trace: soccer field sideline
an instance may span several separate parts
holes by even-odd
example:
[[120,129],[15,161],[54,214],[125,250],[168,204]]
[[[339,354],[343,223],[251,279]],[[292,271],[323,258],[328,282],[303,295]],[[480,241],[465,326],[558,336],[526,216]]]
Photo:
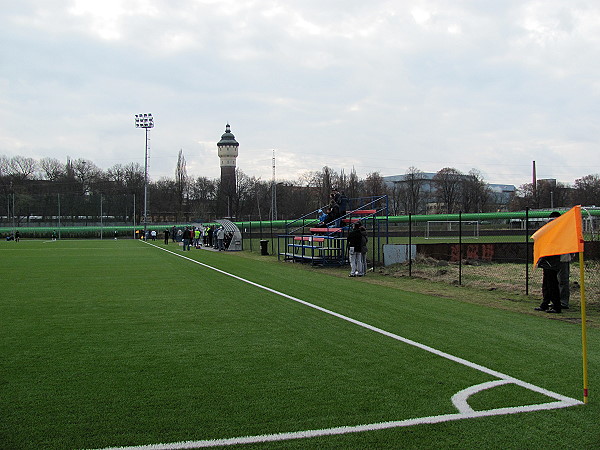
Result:
[[[266,435],[247,436],[222,439],[205,440],[121,447],[107,447],[102,450],[131,449],[141,450],[160,449],[184,449],[272,442],[323,436],[328,436],[426,424],[438,423],[468,419],[571,407],[584,404],[581,401],[556,393],[483,366],[387,331],[311,303],[217,268],[151,243],[144,242],[148,245],[227,276],[322,312],[374,332],[418,348],[438,356],[484,373],[499,379],[466,388],[454,395],[452,401],[459,413],[386,422],[281,433]],[[531,405],[500,408],[488,410],[474,411],[468,404],[468,397],[478,392],[506,384],[513,384],[557,400],[553,402]]]

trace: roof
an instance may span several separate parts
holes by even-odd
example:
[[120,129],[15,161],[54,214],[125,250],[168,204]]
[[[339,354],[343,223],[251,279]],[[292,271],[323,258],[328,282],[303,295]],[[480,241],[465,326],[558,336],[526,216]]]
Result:
[[239,143],[235,140],[235,136],[231,133],[229,124],[226,125],[225,133],[221,136],[221,140],[217,143],[217,146],[239,146]]

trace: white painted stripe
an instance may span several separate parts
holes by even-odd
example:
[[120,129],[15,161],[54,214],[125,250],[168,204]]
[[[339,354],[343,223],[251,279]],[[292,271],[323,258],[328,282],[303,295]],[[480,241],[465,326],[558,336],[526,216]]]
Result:
[[[564,408],[583,404],[583,402],[555,393],[463,359],[446,353],[337,313],[253,282],[177,253],[165,249],[152,244],[148,244],[207,268],[315,309],[370,330],[416,347],[444,358],[496,377],[500,379],[467,388],[454,395],[452,401],[460,413],[425,417],[353,426],[346,426],[323,429],[221,439],[205,440],[123,447],[116,447],[106,448],[101,450],[167,450],[203,448],[272,442],[315,437],[329,436],[363,432],[427,424],[431,424],[476,418]],[[558,400],[558,401],[541,404],[503,408],[481,411],[474,411],[467,403],[468,397],[477,392],[494,387],[510,383],[515,384]]]
[[455,394],[452,398],[452,402],[457,409],[461,413],[471,413],[475,412],[468,403],[468,398],[472,395],[480,392],[484,390],[506,384],[510,384],[510,382],[506,380],[495,380],[492,381],[472,386],[462,390]]
[[221,439],[178,442],[172,443],[135,446],[106,448],[101,450],[166,450],[203,448],[272,442],[318,437],[339,435],[413,426],[419,425],[440,423],[460,420],[519,413],[562,408],[573,406],[564,402],[554,402],[537,405],[531,405],[518,407],[502,408],[484,411],[477,411],[470,413],[461,413],[426,417],[362,425],[337,427],[325,429],[272,434]]

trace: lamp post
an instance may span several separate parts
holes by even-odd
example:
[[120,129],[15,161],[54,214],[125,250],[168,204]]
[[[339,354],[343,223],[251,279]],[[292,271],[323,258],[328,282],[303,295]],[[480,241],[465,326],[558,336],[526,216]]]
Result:
[[151,113],[146,113],[142,114],[135,114],[135,124],[136,128],[144,128],[146,137],[145,138],[145,153],[144,176],[144,216],[143,220],[144,226],[144,239],[146,239],[147,225],[147,197],[148,175],[148,132],[149,128],[153,128],[154,124],[153,117]]

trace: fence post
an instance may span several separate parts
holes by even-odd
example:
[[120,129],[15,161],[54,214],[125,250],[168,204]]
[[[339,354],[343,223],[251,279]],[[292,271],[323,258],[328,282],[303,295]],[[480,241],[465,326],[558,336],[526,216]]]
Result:
[[529,261],[530,257],[529,250],[529,212],[530,208],[526,206],[525,213],[525,236],[526,256],[525,261],[526,283],[526,295],[529,295]]
[[273,240],[273,219],[271,219],[270,224],[270,233],[271,249],[275,248],[274,247]]
[[462,286],[462,211],[459,211],[459,264],[459,277],[458,284]]
[[60,197],[60,193],[57,194],[58,213],[58,238],[60,241],[61,237],[61,210]]
[[412,215],[410,212],[408,215],[409,226],[408,231],[408,247],[409,269],[409,277],[412,277],[412,255],[411,251],[412,247]]

